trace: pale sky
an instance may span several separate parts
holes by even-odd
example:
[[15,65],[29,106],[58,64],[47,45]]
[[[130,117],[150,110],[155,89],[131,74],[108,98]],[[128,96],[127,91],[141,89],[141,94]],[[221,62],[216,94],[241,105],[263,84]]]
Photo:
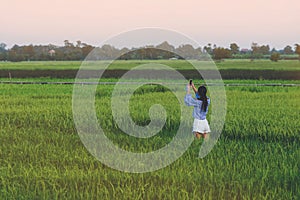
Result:
[[97,46],[109,38],[122,32],[144,27],[156,27],[174,30],[182,33],[192,38],[201,46],[210,43],[229,48],[230,43],[235,42],[242,48],[250,48],[252,41],[261,44],[267,44],[278,49],[283,48],[287,45],[293,45],[300,42],[300,0],[294,0],[212,0],[106,0],[25,0],[0,0],[1,15],[0,22],[1,26],[0,41],[5,43],[10,47],[14,44],[50,44],[62,45],[65,38],[74,43],[78,40]]

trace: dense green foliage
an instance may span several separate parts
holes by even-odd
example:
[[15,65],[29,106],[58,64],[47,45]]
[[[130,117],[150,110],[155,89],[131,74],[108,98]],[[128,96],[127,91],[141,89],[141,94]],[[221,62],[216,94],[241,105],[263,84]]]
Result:
[[190,44],[182,44],[177,47],[174,46],[165,41],[156,46],[152,45],[137,47],[133,47],[129,49],[125,47],[120,49],[108,44],[105,44],[100,47],[95,47],[82,42],[79,40],[74,44],[68,40],[64,40],[64,46],[58,46],[50,44],[48,45],[22,45],[24,46],[14,45],[11,49],[6,49],[6,43],[0,43],[0,61],[11,61],[15,62],[26,61],[46,61],[57,60],[61,61],[80,60],[84,60],[91,51],[97,52],[97,61],[101,56],[101,59],[108,60],[114,59],[129,60],[147,59],[154,60],[160,59],[189,58],[196,59],[201,57],[202,52],[207,52],[215,59],[235,58],[250,59],[270,58],[270,55],[275,52],[282,54],[284,59],[297,59],[297,54],[299,54],[299,45],[295,43],[295,52],[292,47],[288,45],[283,50],[270,49],[270,45],[260,45],[257,43],[252,43],[251,49],[242,49],[235,43],[230,43],[230,49],[223,47],[219,47],[210,43],[203,47],[195,47]]
[[270,60],[276,62],[280,59],[280,54],[275,52],[271,54]]
[[[300,87],[227,87],[227,114],[224,130],[217,144],[209,155],[203,159],[197,158],[202,140],[195,140],[187,152],[179,159],[168,167],[152,173],[138,174],[123,173],[106,167],[89,154],[81,142],[74,126],[72,115],[72,85],[0,85],[1,119],[0,139],[1,143],[0,152],[0,199],[52,199],[57,198],[66,199],[189,199],[300,199],[299,185],[300,147],[299,101],[300,95]],[[122,148],[133,151],[151,151],[165,145],[172,137],[174,130],[178,124],[178,117],[176,103],[171,93],[161,87],[147,86],[138,90],[132,98],[131,110],[133,117],[137,123],[141,123],[148,118],[147,106],[141,111],[141,99],[148,105],[160,101],[170,113],[168,123],[159,135],[142,141],[124,135],[114,127],[110,112],[110,96],[113,86],[98,86],[96,98],[97,114],[109,137]]]

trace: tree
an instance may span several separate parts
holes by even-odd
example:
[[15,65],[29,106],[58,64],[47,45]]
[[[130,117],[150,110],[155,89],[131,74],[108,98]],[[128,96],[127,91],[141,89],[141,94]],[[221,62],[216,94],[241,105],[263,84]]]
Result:
[[185,45],[181,45],[177,48],[176,49],[176,53],[180,56],[186,59],[197,59],[199,56],[200,55],[198,51],[194,49],[194,47],[192,45],[188,44],[183,44]]
[[77,41],[76,42],[76,47],[81,48],[82,44],[83,43],[79,40]]
[[6,46],[8,46],[4,43],[0,43],[0,52],[6,52]]
[[232,54],[238,54],[239,52],[239,47],[236,43],[232,43],[231,45],[230,43],[230,49]]
[[174,52],[175,51],[175,47],[171,45],[166,41],[164,41],[164,42],[156,46],[156,48],[162,49],[166,51]]
[[123,60],[127,60],[130,59],[129,54],[130,50],[128,48],[124,47],[120,50],[120,55],[119,59]]
[[277,62],[280,58],[280,54],[276,52],[274,52],[271,54],[271,58],[270,56],[271,61]]
[[213,51],[212,46],[211,48],[211,43],[208,43],[208,46],[204,46],[203,48],[204,52],[208,53],[208,54],[212,55]]
[[270,49],[269,45],[263,45],[259,48],[259,52],[264,55],[268,55],[270,53]]
[[258,43],[254,43],[254,41],[251,45],[252,52],[254,53],[258,53],[259,49]]
[[156,48],[163,50],[165,51],[158,51],[163,54],[161,56],[166,59],[171,58],[175,51],[175,47],[171,45],[166,41],[164,41],[164,42],[156,46]]
[[33,58],[34,54],[34,50],[33,45],[28,45],[30,46],[24,46],[20,47],[23,55],[25,59],[25,60],[29,60]]
[[294,53],[291,46],[287,45],[289,46],[287,46],[283,49],[283,53],[286,54],[293,54]]
[[279,52],[274,48],[272,48],[271,53],[271,54],[274,53]]
[[225,58],[230,58],[231,56],[231,50],[223,48],[224,47],[216,47],[218,48],[214,48],[213,51],[213,58],[216,60],[221,60]]
[[300,45],[299,44],[295,44],[295,53],[299,55],[299,62],[300,60]]
[[68,41],[70,40],[64,40],[64,46],[67,47],[74,47],[74,45],[73,44]]
[[0,60],[6,60],[7,59],[6,56],[7,58],[7,53],[5,52],[7,52],[6,48],[6,44],[2,43],[0,43]]
[[18,45],[14,45],[8,52],[8,60],[15,62],[24,61],[25,59],[23,55],[23,54],[20,53],[20,47]]
[[95,48],[93,46],[89,45],[84,45],[82,48],[82,54],[84,58],[88,56],[88,54]]
[[115,47],[108,44],[104,44],[99,50],[99,56],[100,56],[99,58],[101,59],[108,60],[116,58],[119,56],[119,51]]
[[253,42],[251,46],[252,51],[251,60],[263,57],[263,55],[261,51],[261,47],[257,44],[259,43],[255,43]]

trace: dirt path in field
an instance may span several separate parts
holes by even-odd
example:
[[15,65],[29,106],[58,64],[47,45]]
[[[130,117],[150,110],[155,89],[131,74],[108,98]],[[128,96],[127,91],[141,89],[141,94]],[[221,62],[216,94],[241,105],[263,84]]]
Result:
[[[219,70],[223,79],[250,79],[257,80],[261,79],[270,80],[300,80],[300,71],[264,70]],[[75,78],[78,70],[20,70],[0,70],[0,78],[39,78],[43,77],[54,78]],[[107,70],[102,74],[102,78],[119,78],[127,72],[127,70]],[[161,78],[162,71],[158,70],[137,70],[133,73],[137,73],[140,78],[147,78],[148,74],[156,75]],[[188,79],[201,79],[201,75],[197,71],[193,70],[177,70]],[[81,78],[98,78],[97,75],[101,71],[86,70],[84,74],[87,76]],[[202,72],[212,76],[210,77],[214,79],[213,71],[207,70],[203,70]],[[169,80],[172,76],[168,75]]]

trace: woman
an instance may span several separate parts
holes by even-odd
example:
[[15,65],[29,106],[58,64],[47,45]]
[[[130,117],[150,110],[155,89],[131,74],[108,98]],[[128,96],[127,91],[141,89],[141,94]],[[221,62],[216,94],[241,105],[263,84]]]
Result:
[[[195,134],[196,138],[200,139],[201,137],[206,138],[208,133],[211,132],[210,129],[206,116],[208,112],[208,108],[210,104],[210,99],[206,96],[207,90],[205,86],[200,86],[197,91],[193,83],[191,81],[187,86],[187,93],[184,99],[186,105],[189,106],[194,106],[193,115],[194,119],[193,128],[193,133]],[[195,100],[190,93],[190,88],[192,87],[196,95],[197,100],[196,98]]]

